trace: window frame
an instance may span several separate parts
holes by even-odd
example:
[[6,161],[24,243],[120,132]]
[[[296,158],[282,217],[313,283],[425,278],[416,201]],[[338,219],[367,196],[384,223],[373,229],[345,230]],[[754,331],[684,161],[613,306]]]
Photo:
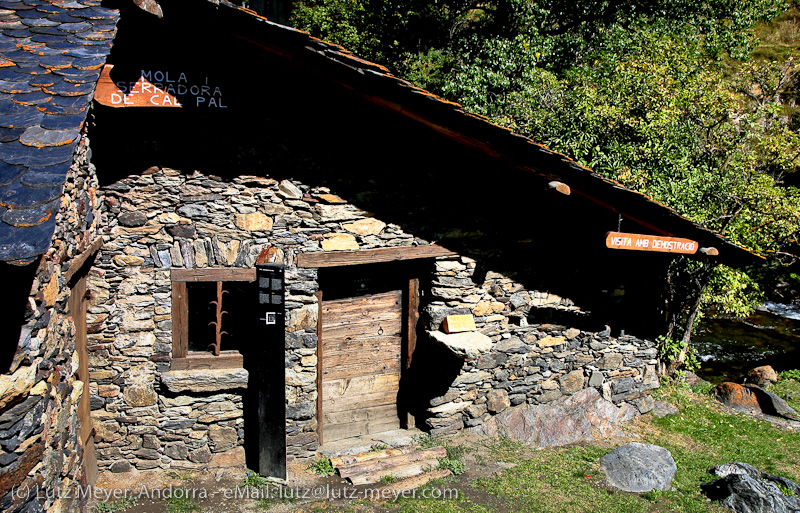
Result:
[[207,282],[211,283],[224,282],[256,282],[256,272],[254,268],[200,268],[198,269],[171,269],[170,275],[171,287],[172,351],[170,370],[238,368],[243,368],[243,358],[241,353],[235,350],[221,351],[219,356],[203,352],[188,352],[188,283]]

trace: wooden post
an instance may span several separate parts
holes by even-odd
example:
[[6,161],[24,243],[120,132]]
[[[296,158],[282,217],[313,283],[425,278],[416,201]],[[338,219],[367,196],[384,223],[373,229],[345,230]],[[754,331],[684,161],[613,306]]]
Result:
[[317,364],[316,368],[317,372],[316,380],[317,394],[316,412],[318,444],[322,446],[324,438],[323,423],[323,419],[322,374],[323,370],[322,363],[323,352],[322,337],[322,304],[323,292],[320,290],[315,293],[317,300],[318,309],[317,330]]
[[[405,360],[403,363],[403,373],[407,374],[411,364],[413,355],[417,341],[417,326],[419,318],[419,278],[413,278],[409,280],[407,289],[408,299],[408,309],[406,317],[407,321],[407,338],[405,352]],[[406,410],[401,413],[401,427],[405,429],[409,429],[414,426],[415,421],[412,414]]]
[[717,248],[713,247],[703,247],[699,249],[699,252],[707,256],[718,256],[719,252]]
[[172,281],[172,299],[171,303],[173,330],[173,359],[182,358],[186,358],[188,351],[188,317],[187,282]]

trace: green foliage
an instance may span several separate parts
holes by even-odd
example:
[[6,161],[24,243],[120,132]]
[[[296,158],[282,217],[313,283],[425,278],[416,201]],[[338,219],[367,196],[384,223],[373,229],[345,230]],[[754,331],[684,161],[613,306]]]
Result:
[[199,512],[203,509],[189,497],[189,492],[186,490],[177,489],[166,499],[167,509],[167,513],[184,513]]
[[389,474],[381,476],[380,481],[382,483],[388,484],[396,482],[398,479],[395,475]]
[[94,505],[93,510],[96,513],[111,513],[119,511],[123,511],[136,505],[138,500],[134,497],[123,497],[114,501],[101,501]]
[[448,457],[446,458],[440,458],[438,468],[441,469],[447,469],[451,471],[453,475],[458,475],[462,474],[465,470],[465,464],[459,459],[452,459]]
[[244,480],[242,486],[246,487],[255,488],[262,488],[268,486],[271,482],[269,480],[256,473],[248,471]]
[[334,474],[335,470],[329,458],[321,458],[314,461],[305,468],[315,474],[322,476],[330,476]]
[[386,449],[389,448],[389,445],[384,443],[379,443],[371,446],[368,452],[378,452]]
[[800,384],[800,369],[792,369],[790,370],[786,370],[779,373],[779,378],[782,380],[792,380],[796,381]]
[[667,365],[677,361],[683,353],[683,361],[680,363],[682,368],[689,371],[696,371],[700,366],[694,349],[681,339],[668,338],[664,336],[660,336],[656,338],[658,350],[658,356],[659,360]]

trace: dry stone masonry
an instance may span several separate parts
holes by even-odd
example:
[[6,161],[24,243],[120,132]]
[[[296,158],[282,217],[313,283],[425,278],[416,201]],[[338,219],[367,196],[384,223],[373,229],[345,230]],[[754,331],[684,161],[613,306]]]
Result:
[[[265,248],[273,261],[286,263],[286,332],[285,345],[288,457],[311,457],[319,447],[316,431],[317,365],[318,271],[294,266],[299,253],[423,245],[427,243],[356,208],[327,189],[290,181],[245,175],[229,181],[196,172],[188,174],[168,168],[152,168],[106,187],[103,202],[104,248],[89,278],[93,296],[88,322],[92,376],[91,392],[100,469],[201,468],[227,458],[243,461],[244,427],[243,397],[249,380],[246,369],[171,370],[173,334],[170,270],[175,269],[250,268]],[[466,360],[447,391],[429,402],[420,421],[434,433],[478,426],[514,405],[554,403],[587,388],[595,388],[605,399],[619,405],[628,402],[644,413],[653,407],[647,391],[657,386],[654,344],[629,336],[613,338],[609,332],[590,333],[563,326],[535,323],[537,308],[580,309],[568,300],[545,292],[529,291],[501,274],[490,272],[481,280],[475,280],[476,261],[457,255],[429,262],[434,282],[423,285],[422,324],[435,340],[450,337],[440,331],[442,320],[450,314],[473,314],[478,329],[457,356]]]

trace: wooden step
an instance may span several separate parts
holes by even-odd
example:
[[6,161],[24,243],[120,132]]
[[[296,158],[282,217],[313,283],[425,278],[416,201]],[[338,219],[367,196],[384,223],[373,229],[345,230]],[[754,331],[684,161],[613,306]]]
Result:
[[433,448],[416,450],[409,448],[388,449],[381,451],[361,453],[356,455],[333,458],[331,462],[343,478],[348,479],[353,485],[376,483],[384,476],[390,475],[401,479],[419,475],[436,467],[439,459],[446,457],[446,449],[442,446]]

